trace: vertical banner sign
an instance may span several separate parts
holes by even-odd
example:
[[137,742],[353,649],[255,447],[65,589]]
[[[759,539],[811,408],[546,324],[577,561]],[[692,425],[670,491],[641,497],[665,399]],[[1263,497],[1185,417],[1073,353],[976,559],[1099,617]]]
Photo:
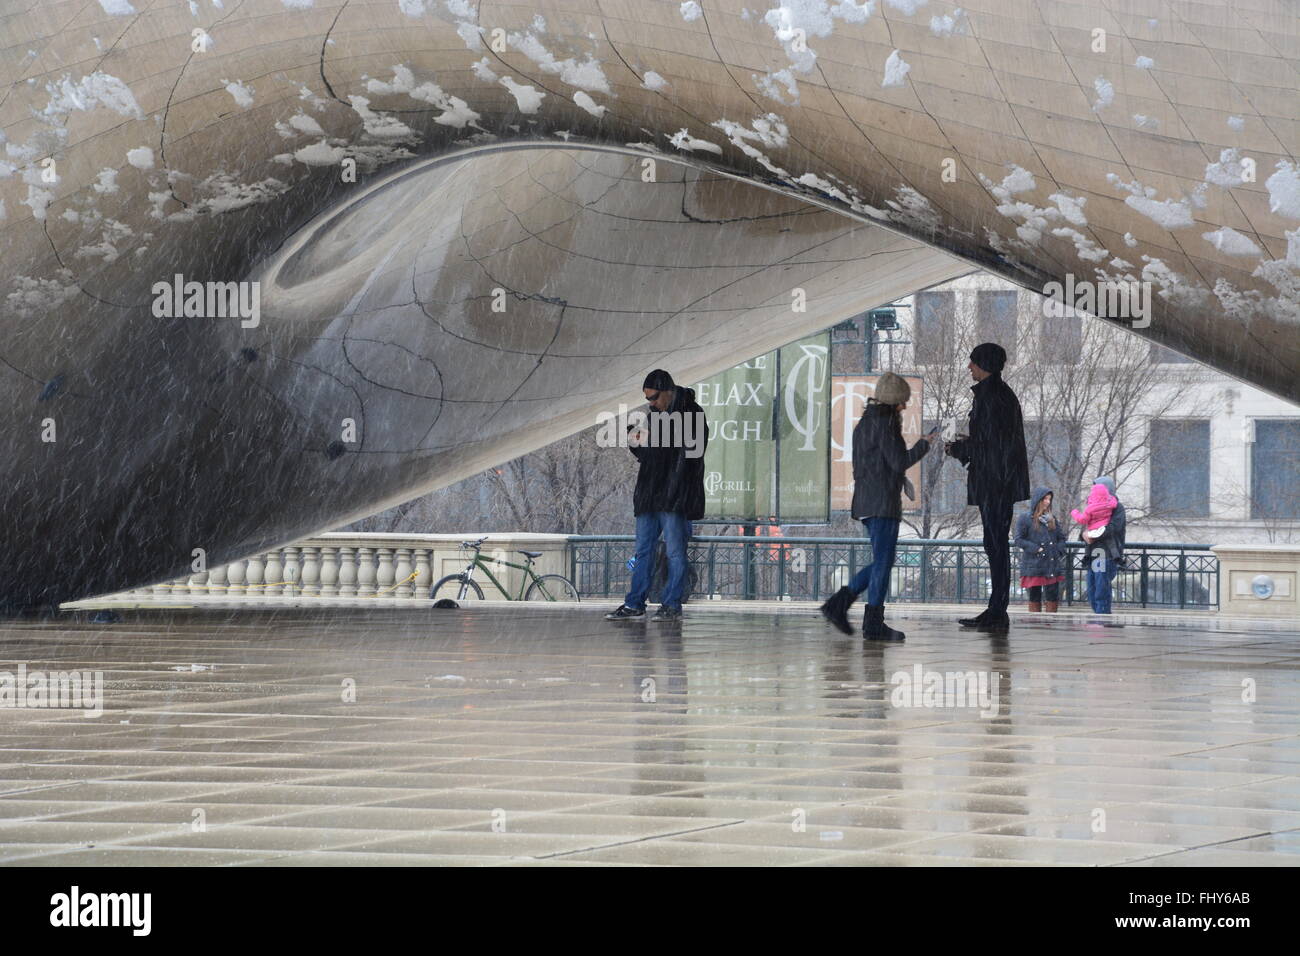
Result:
[[697,401],[706,413],[710,431],[705,460],[706,517],[710,519],[753,520],[760,512],[765,516],[770,513],[772,505],[771,473],[773,456],[772,411],[775,377],[775,353],[768,353],[733,368],[695,386]]
[[777,508],[782,521],[824,522],[829,520],[830,448],[830,407],[831,388],[829,331],[804,338],[779,350],[781,386],[777,412],[778,429],[777,444]]
[[[833,375],[832,380],[831,405],[831,509],[844,512],[851,508],[853,489],[852,455],[853,433],[865,407],[866,401],[874,392],[879,375]],[[903,376],[911,388],[911,397],[903,413],[902,426],[904,442],[909,448],[921,437],[923,381],[920,377]],[[921,466],[919,462],[906,473],[919,497],[921,487]],[[917,498],[910,498],[904,493],[902,500],[904,510],[914,510],[920,507]]]
[[779,513],[782,520],[825,521],[829,519],[830,417],[829,333],[819,333],[780,350],[762,355],[696,385],[697,400],[709,418],[710,434],[705,460],[706,518],[739,522],[765,521],[770,514]]

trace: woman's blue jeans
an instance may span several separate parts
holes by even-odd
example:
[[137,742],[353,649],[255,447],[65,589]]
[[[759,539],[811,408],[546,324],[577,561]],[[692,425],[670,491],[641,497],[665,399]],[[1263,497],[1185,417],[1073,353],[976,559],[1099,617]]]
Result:
[[896,546],[901,519],[878,517],[862,519],[871,540],[872,552],[872,562],[857,572],[848,586],[859,596],[865,589],[868,605],[883,605],[888,597],[891,573],[895,558]]

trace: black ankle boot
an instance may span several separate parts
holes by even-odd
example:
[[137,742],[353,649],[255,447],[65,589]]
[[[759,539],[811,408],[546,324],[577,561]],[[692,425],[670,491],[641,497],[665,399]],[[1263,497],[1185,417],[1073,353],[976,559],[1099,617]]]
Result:
[[856,599],[856,594],[848,587],[842,587],[820,607],[821,614],[833,625],[844,634],[853,635],[853,630],[847,618],[847,613],[851,605]]
[[905,640],[905,634],[886,625],[883,620],[884,605],[866,605],[864,612],[863,635],[865,639],[874,640],[900,641]]

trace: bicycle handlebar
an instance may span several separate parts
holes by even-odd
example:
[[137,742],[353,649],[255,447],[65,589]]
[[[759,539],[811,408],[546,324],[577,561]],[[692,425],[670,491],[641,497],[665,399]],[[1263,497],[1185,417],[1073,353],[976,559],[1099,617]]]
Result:
[[461,543],[460,547],[464,549],[481,549],[481,545],[487,540],[487,536],[483,536],[475,541],[466,541]]

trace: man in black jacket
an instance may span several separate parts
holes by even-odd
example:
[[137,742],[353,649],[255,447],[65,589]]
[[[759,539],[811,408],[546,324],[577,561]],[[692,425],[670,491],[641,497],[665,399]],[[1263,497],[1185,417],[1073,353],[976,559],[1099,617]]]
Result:
[[1006,362],[1005,350],[994,343],[983,343],[973,350],[968,367],[976,384],[972,388],[974,399],[969,421],[969,434],[947,444],[944,451],[968,467],[968,504],[979,506],[983,530],[983,545],[990,565],[991,591],[987,608],[975,618],[959,619],[960,625],[990,632],[1005,631],[1009,625],[1010,556],[1009,531],[1015,503],[1027,500],[1030,495],[1028,465],[1021,408],[1015,393],[1002,379],[1001,372]]
[[686,549],[687,523],[703,517],[705,501],[704,484],[704,455],[707,444],[707,421],[692,389],[677,386],[668,372],[657,368],[644,379],[643,392],[651,407],[645,427],[629,427],[628,446],[640,464],[633,500],[636,528],[635,560],[631,588],[620,607],[605,616],[610,620],[644,618],[646,596],[651,584],[655,547],[662,532],[670,569],[655,621],[679,620],[688,571]]

